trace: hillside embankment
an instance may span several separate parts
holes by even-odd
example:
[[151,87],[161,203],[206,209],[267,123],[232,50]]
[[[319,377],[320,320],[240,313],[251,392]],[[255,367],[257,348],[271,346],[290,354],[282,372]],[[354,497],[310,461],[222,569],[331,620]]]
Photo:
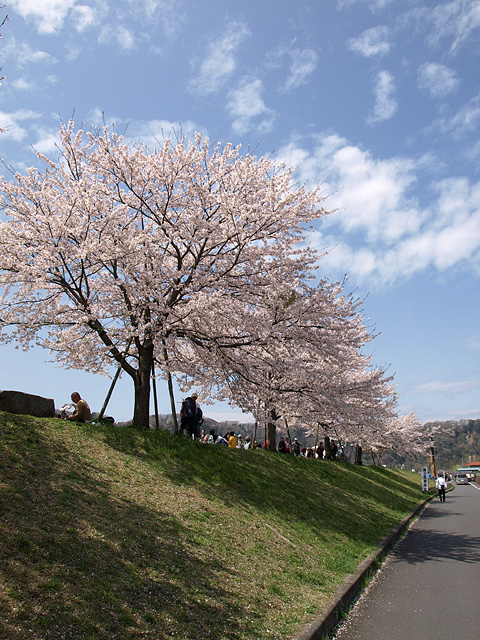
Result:
[[0,412],[0,637],[11,640],[63,638],[132,640],[139,638],[187,640],[284,640],[296,634],[323,610],[342,581],[422,499],[419,477],[408,472],[299,458],[257,450],[247,451],[200,444],[166,432],[75,424],[66,421],[19,416]]

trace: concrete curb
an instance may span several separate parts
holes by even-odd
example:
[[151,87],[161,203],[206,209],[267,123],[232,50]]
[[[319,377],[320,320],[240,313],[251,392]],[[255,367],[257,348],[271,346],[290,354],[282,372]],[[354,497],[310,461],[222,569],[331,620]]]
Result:
[[433,494],[420,503],[409,516],[403,519],[399,525],[392,531],[390,535],[383,539],[378,548],[360,564],[356,572],[349,575],[335,593],[329,607],[292,640],[324,640],[337,627],[343,612],[347,610],[362,590],[368,577],[374,574],[380,564],[411,523],[423,509],[437,494]]

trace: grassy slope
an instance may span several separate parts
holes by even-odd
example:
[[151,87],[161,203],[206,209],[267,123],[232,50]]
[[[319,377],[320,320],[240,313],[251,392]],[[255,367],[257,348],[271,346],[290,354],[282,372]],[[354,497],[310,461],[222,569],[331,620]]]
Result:
[[0,413],[0,637],[15,640],[27,638],[123,639],[152,638],[238,640],[287,638],[297,632],[320,612],[338,585],[380,541],[422,498],[418,476],[380,468],[362,468],[255,451],[234,450],[197,444],[164,432],[89,426]]

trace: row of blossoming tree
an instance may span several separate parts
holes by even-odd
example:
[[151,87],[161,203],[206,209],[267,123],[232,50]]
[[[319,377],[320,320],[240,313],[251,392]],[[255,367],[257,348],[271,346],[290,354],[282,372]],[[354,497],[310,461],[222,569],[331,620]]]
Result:
[[58,160],[38,156],[45,166],[0,182],[0,203],[4,213],[0,225],[0,339],[19,342],[27,348],[33,344],[48,348],[60,365],[106,374],[114,364],[131,377],[135,389],[133,423],[141,427],[149,424],[151,376],[168,378],[173,415],[175,411],[172,378],[198,386],[207,398],[226,399],[268,424],[268,440],[273,449],[279,418],[315,428],[350,442],[377,447],[399,443],[407,427],[410,444],[419,437],[419,425],[414,416],[397,418],[393,379],[372,365],[363,348],[373,337],[366,328],[360,312],[361,302],[346,294],[342,285],[318,279],[317,271],[321,256],[308,243],[308,226],[328,213],[323,207],[325,199],[319,190],[295,185],[290,167],[240,152],[240,148],[213,146],[198,134],[190,143],[166,141],[154,150],[131,144],[107,128],[84,133],[71,122],[61,127]]

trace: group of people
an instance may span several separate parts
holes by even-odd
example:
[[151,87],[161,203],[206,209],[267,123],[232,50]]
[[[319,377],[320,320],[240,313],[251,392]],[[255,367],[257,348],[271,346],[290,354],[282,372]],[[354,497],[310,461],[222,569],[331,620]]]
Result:
[[[213,428],[207,433],[205,429],[200,429],[203,422],[203,413],[198,402],[198,396],[195,392],[182,401],[180,413],[180,432],[188,434],[191,438],[207,444],[216,444],[238,449],[263,448],[268,448],[268,442],[264,445],[256,441],[252,441],[250,437],[231,431],[222,436],[217,434]],[[302,447],[296,437],[291,444],[289,438],[281,436],[277,449],[279,453],[310,458],[337,460],[338,447],[332,439],[328,452],[322,443],[315,447]]]
[[277,449],[279,453],[288,454],[292,454],[296,456],[301,456],[309,458],[324,459],[324,458],[333,460],[337,460],[338,447],[332,439],[330,443],[329,451],[327,451],[322,443],[315,447],[302,447],[297,438],[294,438],[293,444],[290,443],[290,439],[288,438],[281,437],[279,441]]
[[226,446],[230,448],[241,449],[259,448],[258,443],[254,442],[252,443],[250,436],[243,438],[242,434],[237,434],[233,431],[228,432],[223,436],[216,433],[215,429],[211,428],[208,434],[202,429],[199,439],[201,443],[220,445]]

